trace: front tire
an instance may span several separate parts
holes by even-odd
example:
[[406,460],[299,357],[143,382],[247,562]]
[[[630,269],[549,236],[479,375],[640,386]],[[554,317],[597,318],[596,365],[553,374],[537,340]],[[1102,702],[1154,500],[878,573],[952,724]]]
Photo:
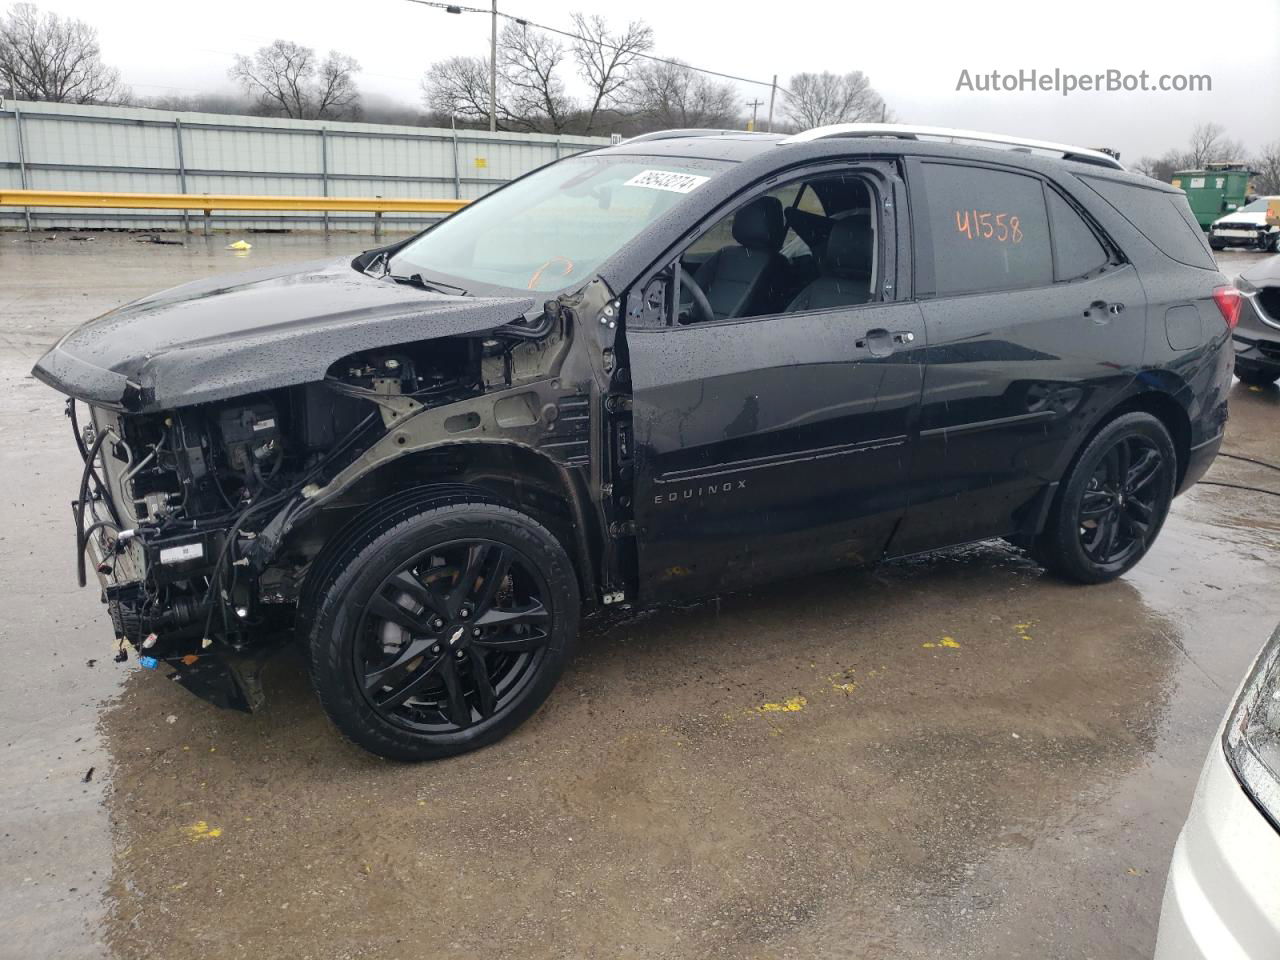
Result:
[[1163,525],[1175,491],[1177,471],[1176,451],[1168,431],[1156,417],[1142,411],[1121,415],[1104,426],[1086,445],[1060,488],[1044,532],[1035,540],[1034,557],[1051,572],[1076,583],[1095,584],[1115,579],[1133,567],[1147,552]]
[[370,752],[395,760],[427,760],[458,754],[495,742],[523,722],[543,703],[563,671],[576,638],[581,604],[573,565],[560,542],[535,520],[517,511],[484,501],[423,508],[385,520],[359,535],[335,562],[327,565],[309,638],[312,681],[324,711],[347,738]]
[[1265,387],[1275,383],[1280,379],[1280,369],[1247,367],[1237,364],[1235,368],[1235,374],[1244,384],[1252,386]]

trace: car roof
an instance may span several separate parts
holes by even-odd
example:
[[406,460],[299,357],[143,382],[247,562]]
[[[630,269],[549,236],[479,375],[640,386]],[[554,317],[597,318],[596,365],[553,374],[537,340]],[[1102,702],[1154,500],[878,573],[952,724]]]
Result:
[[883,156],[918,156],[992,162],[1024,167],[1035,172],[1066,171],[1080,175],[1110,179],[1149,189],[1178,194],[1184,192],[1170,184],[1124,170],[1074,158],[1049,156],[1014,143],[999,146],[936,140],[895,138],[891,136],[803,139],[781,134],[711,131],[704,135],[690,135],[690,131],[681,130],[643,136],[594,151],[609,155],[662,156],[717,160],[781,168],[806,160],[838,155]]

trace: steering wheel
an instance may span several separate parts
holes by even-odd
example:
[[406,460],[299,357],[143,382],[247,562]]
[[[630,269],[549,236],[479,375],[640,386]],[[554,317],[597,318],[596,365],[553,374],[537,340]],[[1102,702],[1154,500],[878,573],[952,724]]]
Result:
[[[681,291],[687,289],[693,300],[694,315],[688,322],[711,322],[715,320],[715,314],[704,292],[690,272],[682,268],[679,270]],[[678,299],[678,303],[684,301],[681,295]]]

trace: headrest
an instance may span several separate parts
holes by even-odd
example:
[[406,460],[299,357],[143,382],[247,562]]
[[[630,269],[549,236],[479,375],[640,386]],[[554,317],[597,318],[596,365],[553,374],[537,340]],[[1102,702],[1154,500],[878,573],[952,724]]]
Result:
[[777,197],[766,195],[753,200],[735,212],[732,227],[732,236],[737,243],[750,250],[777,251],[781,248],[786,229],[781,201]]
[[819,267],[823,275],[854,279],[869,279],[871,275],[873,234],[870,225],[870,216],[865,214],[834,221]]

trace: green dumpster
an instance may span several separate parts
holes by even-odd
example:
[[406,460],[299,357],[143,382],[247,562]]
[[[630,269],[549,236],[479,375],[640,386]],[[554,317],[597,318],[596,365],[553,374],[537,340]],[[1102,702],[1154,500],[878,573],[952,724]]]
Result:
[[1201,170],[1185,170],[1176,172],[1171,179],[1172,186],[1181,188],[1187,195],[1192,210],[1202,229],[1207,229],[1212,222],[1244,205],[1249,188],[1249,179],[1254,174],[1246,165],[1235,163],[1211,163]]

